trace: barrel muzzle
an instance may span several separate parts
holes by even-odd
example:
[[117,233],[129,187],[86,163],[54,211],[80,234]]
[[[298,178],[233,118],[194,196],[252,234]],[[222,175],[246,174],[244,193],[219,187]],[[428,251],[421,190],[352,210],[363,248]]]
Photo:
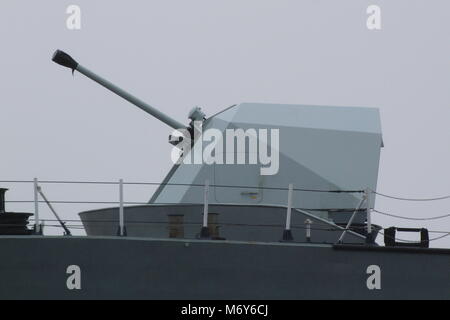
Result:
[[[131,103],[173,128],[177,130],[187,128],[184,124],[175,120],[136,97],[86,68],[82,65],[78,64],[73,58],[66,53],[60,50],[56,50],[52,58],[52,60],[58,64],[72,69],[72,73],[76,70],[80,73],[106,88]],[[204,114],[200,110],[195,109],[192,115],[193,120],[197,120],[199,118],[204,118]]]
[[52,61],[53,61],[58,64],[66,67],[71,69],[73,74],[74,70],[78,67],[78,62],[75,61],[71,56],[64,52],[60,50],[56,50],[54,54],[53,53]]

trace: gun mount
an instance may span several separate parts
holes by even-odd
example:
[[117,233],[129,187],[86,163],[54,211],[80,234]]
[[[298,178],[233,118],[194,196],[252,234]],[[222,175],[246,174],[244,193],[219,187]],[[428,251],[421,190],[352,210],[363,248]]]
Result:
[[[72,69],[72,74],[75,70],[113,92],[119,96],[143,110],[176,130],[188,128],[187,126],[180,122],[172,118],[122,89],[100,76],[81,65],[66,53],[60,50],[56,50],[51,60],[58,64]],[[199,115],[204,114],[198,109],[194,108],[195,112],[191,111],[196,120],[200,117]]]
[[[309,209],[312,214],[333,220],[338,224],[346,224],[360,200],[359,193],[348,192],[343,194],[336,191],[376,189],[380,152],[383,145],[379,111],[375,108],[344,107],[255,103],[240,103],[227,108],[203,121],[206,117],[199,108],[193,108],[189,114],[189,125],[184,125],[121,89],[82,66],[66,53],[57,50],[52,58],[54,62],[85,75],[178,131],[169,137],[169,142],[179,149],[179,160],[186,156],[187,161],[177,161],[150,200],[154,204],[184,204],[204,203],[204,194],[198,187],[208,181],[215,185],[209,200],[209,204],[285,205],[286,199],[284,189],[289,183],[300,189],[310,190],[306,193],[298,191],[292,207]],[[223,143],[216,144],[198,133],[213,129]],[[228,133],[232,134],[233,145],[222,147]],[[214,151],[214,157],[207,155],[204,159],[205,151],[209,146],[209,151]],[[353,223],[363,223],[365,218],[362,214]],[[238,153],[245,156],[244,161],[236,161]],[[371,197],[369,207],[374,207],[375,197]],[[256,161],[250,162],[251,154],[256,154]],[[331,192],[315,192],[314,190],[331,190]],[[237,150],[238,145],[244,145],[244,150]],[[258,139],[249,139],[255,135]]]

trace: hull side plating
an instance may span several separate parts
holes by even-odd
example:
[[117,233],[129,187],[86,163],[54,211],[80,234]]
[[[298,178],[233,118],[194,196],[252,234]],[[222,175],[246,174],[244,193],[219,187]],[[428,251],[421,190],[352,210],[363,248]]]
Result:
[[[450,255],[449,251],[428,249],[411,250],[407,249],[387,250],[380,248],[356,250],[328,245],[226,241],[97,237],[70,237],[2,236],[0,240],[0,251],[2,255],[0,266],[0,299],[448,299],[450,295]],[[380,289],[369,290],[367,285],[368,277],[367,268],[374,265],[380,268]],[[71,274],[67,272],[68,266],[80,267],[80,290],[67,288],[67,282]]]

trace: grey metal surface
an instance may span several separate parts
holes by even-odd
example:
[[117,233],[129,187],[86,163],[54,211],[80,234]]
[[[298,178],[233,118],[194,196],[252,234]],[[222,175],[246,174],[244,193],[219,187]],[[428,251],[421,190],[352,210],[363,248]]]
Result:
[[[232,165],[228,164],[182,164],[177,166],[166,179],[167,185],[162,185],[151,199],[151,203],[201,203],[203,195],[201,187],[169,185],[172,184],[203,184],[207,178],[212,185],[216,185],[210,195],[209,203],[228,203],[284,205],[288,194],[285,190],[269,190],[263,188],[286,188],[290,182],[297,188],[327,190],[363,190],[367,188],[376,190],[380,152],[383,143],[378,108],[340,107],[251,103],[242,103],[215,115],[205,121],[203,129],[215,128],[223,132],[228,129],[278,129],[280,138],[279,145],[279,171],[273,175],[262,176],[260,172],[261,164]],[[294,195],[294,206],[315,209],[344,209],[355,208],[359,201],[359,194],[306,192],[296,191]],[[370,200],[370,206],[374,207],[375,197]],[[220,185],[237,186],[236,188],[220,187]],[[253,189],[243,188],[254,185]],[[248,194],[257,194],[256,198]]]
[[[438,252],[425,249],[419,253],[406,250],[396,250],[384,251],[362,247],[358,250],[335,249],[331,246],[324,245],[194,240],[169,240],[134,238],[93,237],[23,237],[1,236],[0,241],[1,262],[0,267],[0,299],[449,299],[450,274],[448,270],[450,259],[449,251]],[[375,264],[381,269],[381,290],[369,290],[367,286],[367,267]],[[81,290],[69,290],[66,285],[69,275],[65,272],[70,265],[80,266],[81,275]]]
[[[286,207],[281,206],[212,204],[209,207],[209,213],[217,215],[216,222],[219,227],[219,236],[229,240],[276,242],[282,239],[286,218]],[[127,231],[129,236],[164,238],[169,238],[169,216],[176,215],[184,217],[184,237],[188,239],[196,239],[202,226],[203,205],[197,204],[154,204],[150,205],[125,207],[124,214]],[[306,219],[312,220],[312,241],[318,243],[336,243],[343,230],[333,222],[304,211],[293,209],[292,214],[292,233],[296,241],[305,241],[306,232],[305,223]],[[119,208],[108,208],[79,213],[87,234],[91,236],[112,236],[117,234],[119,223]],[[349,231],[345,239],[345,243],[364,243],[365,238],[359,234]]]

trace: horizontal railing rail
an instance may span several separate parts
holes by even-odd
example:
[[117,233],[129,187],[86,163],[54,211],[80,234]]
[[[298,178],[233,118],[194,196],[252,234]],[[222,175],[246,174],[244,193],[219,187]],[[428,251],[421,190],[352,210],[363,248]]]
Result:
[[[338,193],[353,194],[361,194],[366,195],[367,190],[353,190],[297,188],[291,183],[286,187],[272,187],[241,185],[210,184],[206,179],[204,184],[182,183],[138,182],[126,182],[121,179],[118,181],[80,181],[58,180],[39,180],[36,178],[32,180],[0,180],[0,184],[13,183],[26,183],[33,184],[34,196],[34,200],[7,200],[6,203],[34,203],[34,218],[30,220],[35,232],[39,235],[42,222],[49,222],[52,220],[46,219],[40,219],[39,212],[39,205],[43,203],[47,204],[57,219],[51,222],[58,222],[59,224],[46,225],[46,227],[58,227],[66,229],[66,234],[70,235],[69,228],[83,228],[83,224],[73,224],[81,221],[77,220],[60,219],[58,215],[51,204],[91,204],[118,205],[119,209],[118,219],[110,222],[119,223],[118,235],[122,236],[126,236],[126,228],[124,216],[124,205],[149,205],[149,202],[137,201],[124,201],[124,186],[153,186],[194,187],[203,188],[203,202],[196,205],[203,205],[203,220],[201,223],[201,235],[204,239],[209,237],[208,230],[208,214],[209,210],[208,195],[210,188],[256,189],[261,190],[283,191],[287,192],[286,213],[286,220],[284,224],[214,223],[218,226],[233,226],[237,227],[241,226],[262,228],[266,227],[279,228],[284,228],[282,240],[289,241],[294,240],[292,236],[291,229],[306,229],[306,238],[309,240],[311,236],[311,231],[324,231],[341,232],[340,242],[348,231],[366,228],[367,232],[371,232],[371,225],[362,227],[349,224],[345,227],[334,225],[330,222],[321,225],[316,223],[312,226],[312,222],[307,219],[305,225],[296,225],[291,223],[292,209],[309,210],[313,209],[293,207],[293,192],[328,193],[334,194]],[[42,190],[41,186],[48,184],[78,184],[118,186],[118,201],[67,200],[61,200],[47,199]],[[133,221],[127,223],[147,225],[152,224],[167,224],[167,221]],[[352,220],[357,212],[365,209],[356,208],[350,220]],[[199,224],[199,222],[184,222],[184,224],[189,225]],[[97,223],[106,223],[109,221],[102,220]],[[96,223],[95,221],[88,221],[91,223]],[[2,225],[2,227],[8,227],[8,225]],[[15,225],[9,225],[12,227],[18,227]]]
[[[70,184],[113,185],[119,185],[121,181],[79,181],[57,180],[39,180],[39,184]],[[123,185],[137,185],[160,186],[179,186],[200,187],[204,187],[204,184],[182,183],[173,183],[151,182],[125,182],[124,180]],[[254,186],[232,185],[214,184],[210,184],[209,187],[228,188],[258,189],[265,190],[271,190],[288,191],[290,187],[272,187]],[[331,193],[364,193],[365,190],[343,190],[338,189],[334,190],[332,189],[328,190],[320,189],[298,188],[293,187],[293,191],[308,192]],[[34,180],[0,180],[0,183],[34,183]]]

